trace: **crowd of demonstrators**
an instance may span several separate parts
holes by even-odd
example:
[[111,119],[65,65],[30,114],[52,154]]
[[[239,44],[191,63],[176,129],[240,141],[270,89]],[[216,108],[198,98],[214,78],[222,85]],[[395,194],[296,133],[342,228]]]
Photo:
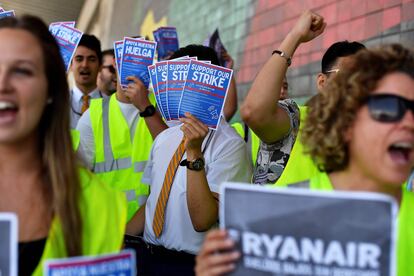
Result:
[[[182,124],[171,127],[159,134],[154,142],[142,182],[150,184],[150,193],[145,206],[140,209],[128,225],[126,233],[134,235],[143,233],[143,241],[138,244],[138,254],[141,258],[141,263],[138,263],[138,275],[194,275],[195,257],[205,236],[206,231],[217,225],[218,217],[218,196],[220,184],[225,181],[233,181],[248,182],[252,172],[243,140],[237,135],[223,118],[216,131],[211,130],[191,114],[187,113],[185,118],[180,119]],[[177,58],[183,56],[195,56],[200,60],[207,60],[217,65],[218,61],[216,53],[210,48],[199,45],[190,45],[176,51],[170,58]]]
[[[281,70],[286,72],[285,64],[280,65],[274,62],[280,54],[276,51],[273,56],[260,71],[245,99],[241,108],[241,114],[243,119],[260,140],[259,150],[252,152],[255,163],[255,169],[252,182],[258,184],[275,184],[280,186],[307,179],[319,171],[309,156],[303,152],[303,146],[300,140],[301,135],[300,124],[304,122],[307,112],[307,106],[298,106],[293,99],[285,99],[283,88],[285,84],[284,74],[280,74]],[[341,41],[330,46],[322,58],[322,70],[317,77],[316,84],[319,92],[342,66],[359,50],[365,48],[361,43],[355,42]],[[289,59],[289,64],[296,48],[291,47],[285,52]],[[319,21],[312,24],[321,24]],[[316,25],[312,28],[320,27]]]
[[[241,108],[241,115],[246,124],[233,125],[239,134],[227,123],[237,110],[237,90],[234,76],[231,81],[218,130],[211,130],[189,112],[178,123],[167,126],[154,104],[154,97],[138,78],[130,75],[128,87],[122,89],[117,75],[113,48],[102,54],[99,40],[93,35],[83,34],[70,66],[75,82],[74,88],[69,90],[59,48],[46,26],[36,17],[8,18],[0,20],[0,148],[4,159],[0,184],[0,211],[16,212],[19,220],[19,270],[21,274],[41,275],[43,262],[48,259],[84,255],[96,255],[120,251],[125,232],[133,237],[138,261],[138,275],[221,275],[232,270],[239,255],[225,230],[209,230],[217,227],[220,184],[226,181],[248,182],[293,187],[298,185],[315,190],[340,190],[381,192],[393,196],[400,203],[397,251],[398,275],[414,275],[414,268],[409,266],[410,248],[414,248],[414,230],[410,209],[414,208],[413,193],[403,186],[414,166],[414,93],[414,53],[398,45],[368,50],[360,43],[344,41],[333,44],[322,57],[322,68],[315,81],[319,92],[304,106],[298,106],[288,95],[286,71],[298,46],[319,36],[326,27],[323,17],[306,10],[257,75]],[[212,48],[190,44],[173,53],[168,59],[190,56],[219,65],[218,56]],[[232,68],[234,62],[228,53],[221,53],[227,67]],[[74,155],[73,137],[80,141],[74,144],[80,159]]]
[[95,176],[79,165],[72,149],[70,133],[70,98],[64,65],[59,52],[59,47],[43,22],[34,17],[26,16],[19,19],[11,17],[0,20],[0,118],[0,148],[1,154],[0,211],[16,213],[19,221],[18,239],[19,243],[19,275],[43,275],[43,262],[48,259],[82,255],[92,255],[116,252],[122,247],[124,227],[126,220],[126,210],[123,196],[112,190],[98,180]]
[[97,84],[98,90],[105,94],[105,95],[109,96],[116,92],[117,88],[117,79],[116,70],[113,64],[115,56],[114,49],[107,49],[102,52],[102,64],[101,69],[97,77]]
[[[396,255],[398,275],[410,275],[414,273],[413,267],[409,265],[413,242],[412,211],[414,200],[412,192],[407,190],[403,184],[409,176],[414,164],[414,111],[412,107],[414,103],[414,53],[397,44],[379,49],[359,51],[340,68],[340,73],[330,80],[317,96],[311,102],[303,130],[303,142],[307,151],[322,171],[305,181],[300,183],[301,187],[317,190],[369,191],[387,194],[395,198],[400,206],[398,222],[398,235]],[[240,253],[234,250],[234,243],[224,230],[214,230],[208,234],[197,259],[196,275],[221,275],[234,269],[236,260],[240,257]],[[316,15],[306,11],[279,48],[289,55],[293,54],[295,48],[301,43],[309,40],[323,30],[323,19]],[[265,66],[272,66],[287,69],[286,60],[279,56]],[[285,71],[280,69],[275,77],[281,80]],[[292,183],[293,187],[299,185]]]
[[[414,126],[414,93],[414,53],[397,44],[378,49],[364,50],[356,54],[349,65],[342,67],[340,72],[312,102],[303,131],[303,141],[308,151],[323,171],[299,185],[315,190],[369,191],[387,194],[395,198],[400,206],[398,221],[397,260],[398,275],[410,275],[414,272],[410,262],[414,240],[414,228],[412,227],[414,198],[412,191],[408,191],[403,184],[410,174],[413,164]],[[197,261],[197,275],[220,275],[233,269],[235,260],[239,259],[240,253],[232,250],[235,245],[224,230],[216,230],[208,234]],[[221,251],[227,251],[228,253],[216,254]]]

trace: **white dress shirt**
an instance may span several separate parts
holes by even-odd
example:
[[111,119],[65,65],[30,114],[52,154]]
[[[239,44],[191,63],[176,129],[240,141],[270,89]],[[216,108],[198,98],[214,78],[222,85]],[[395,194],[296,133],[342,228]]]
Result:
[[[152,228],[153,218],[159,194],[161,190],[167,168],[171,159],[183,137],[183,134],[179,125],[165,130],[158,135],[153,144],[151,151],[150,157],[143,175],[142,182],[150,185],[150,194],[146,204],[145,213],[145,221],[144,240],[149,243],[162,246],[166,248],[196,254],[199,250],[205,236],[206,232],[196,232],[193,227],[187,205],[186,193],[187,169],[186,167],[179,166],[174,179],[166,207],[164,228],[161,236],[156,238]],[[217,130],[209,132],[203,143],[203,150],[210,134],[212,136],[204,152],[205,166],[207,181],[212,192],[219,193],[219,188],[222,182],[229,181],[250,182],[252,170],[247,153],[246,144],[241,138],[228,124],[225,120],[222,120]],[[186,160],[186,153],[182,158]]]
[[[76,129],[77,124],[82,114],[81,110],[82,108],[83,102],[82,97],[84,94],[75,84],[73,88],[70,92],[71,104],[70,113],[71,125],[71,129]],[[99,88],[95,88],[94,90],[89,93],[90,99],[100,98],[107,97],[104,93],[102,93],[97,89]]]

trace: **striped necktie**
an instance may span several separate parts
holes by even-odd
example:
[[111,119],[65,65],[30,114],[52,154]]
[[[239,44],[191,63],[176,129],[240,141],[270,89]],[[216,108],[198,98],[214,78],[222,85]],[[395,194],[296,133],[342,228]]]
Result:
[[185,151],[185,147],[184,138],[183,138],[171,160],[168,166],[160,193],[158,199],[153,220],[153,229],[156,236],[158,238],[160,237],[163,229],[166,205],[168,200],[175,174],[182,157]]
[[83,114],[89,107],[89,102],[90,96],[88,95],[83,95],[82,98],[83,103],[81,109],[81,113]]

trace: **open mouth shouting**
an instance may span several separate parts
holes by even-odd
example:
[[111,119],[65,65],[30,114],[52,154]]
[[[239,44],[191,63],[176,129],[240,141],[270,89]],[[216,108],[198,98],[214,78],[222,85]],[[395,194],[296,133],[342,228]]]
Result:
[[18,110],[18,108],[16,104],[12,102],[8,101],[0,100],[0,124],[12,122],[15,118],[17,114]]

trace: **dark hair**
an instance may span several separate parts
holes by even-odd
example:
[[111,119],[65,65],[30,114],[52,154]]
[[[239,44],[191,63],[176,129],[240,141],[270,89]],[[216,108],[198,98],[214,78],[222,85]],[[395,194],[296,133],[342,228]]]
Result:
[[356,41],[352,42],[346,40],[344,41],[337,42],[331,45],[324,54],[322,59],[321,68],[321,73],[325,73],[332,68],[332,67],[336,62],[338,58],[342,57],[346,57],[354,54],[360,50],[366,48],[364,45]]
[[115,57],[114,49],[112,47],[111,49],[107,49],[103,51],[102,52],[102,56],[110,55],[114,57]]
[[172,56],[168,59],[173,59],[178,58],[184,56],[188,56],[192,57],[196,56],[199,60],[204,60],[211,61],[212,64],[216,65],[220,65],[219,60],[215,51],[211,48],[206,46],[192,44],[185,47],[183,47],[174,52]]
[[83,46],[92,50],[95,52],[98,58],[99,62],[99,64],[102,64],[102,57],[101,44],[99,40],[93,35],[85,34],[84,33],[78,45],[79,46]]
[[36,38],[42,50],[45,74],[47,80],[48,98],[51,102],[46,105],[38,126],[40,160],[42,164],[44,189],[46,197],[52,201],[47,203],[59,220],[63,233],[66,249],[69,256],[81,255],[82,251],[82,222],[79,208],[80,186],[76,157],[72,147],[72,142],[70,134],[69,101],[69,90],[66,77],[66,70],[57,43],[42,20],[37,17],[27,15],[20,18],[12,17],[7,17],[0,20],[0,29],[7,28],[26,31]]

